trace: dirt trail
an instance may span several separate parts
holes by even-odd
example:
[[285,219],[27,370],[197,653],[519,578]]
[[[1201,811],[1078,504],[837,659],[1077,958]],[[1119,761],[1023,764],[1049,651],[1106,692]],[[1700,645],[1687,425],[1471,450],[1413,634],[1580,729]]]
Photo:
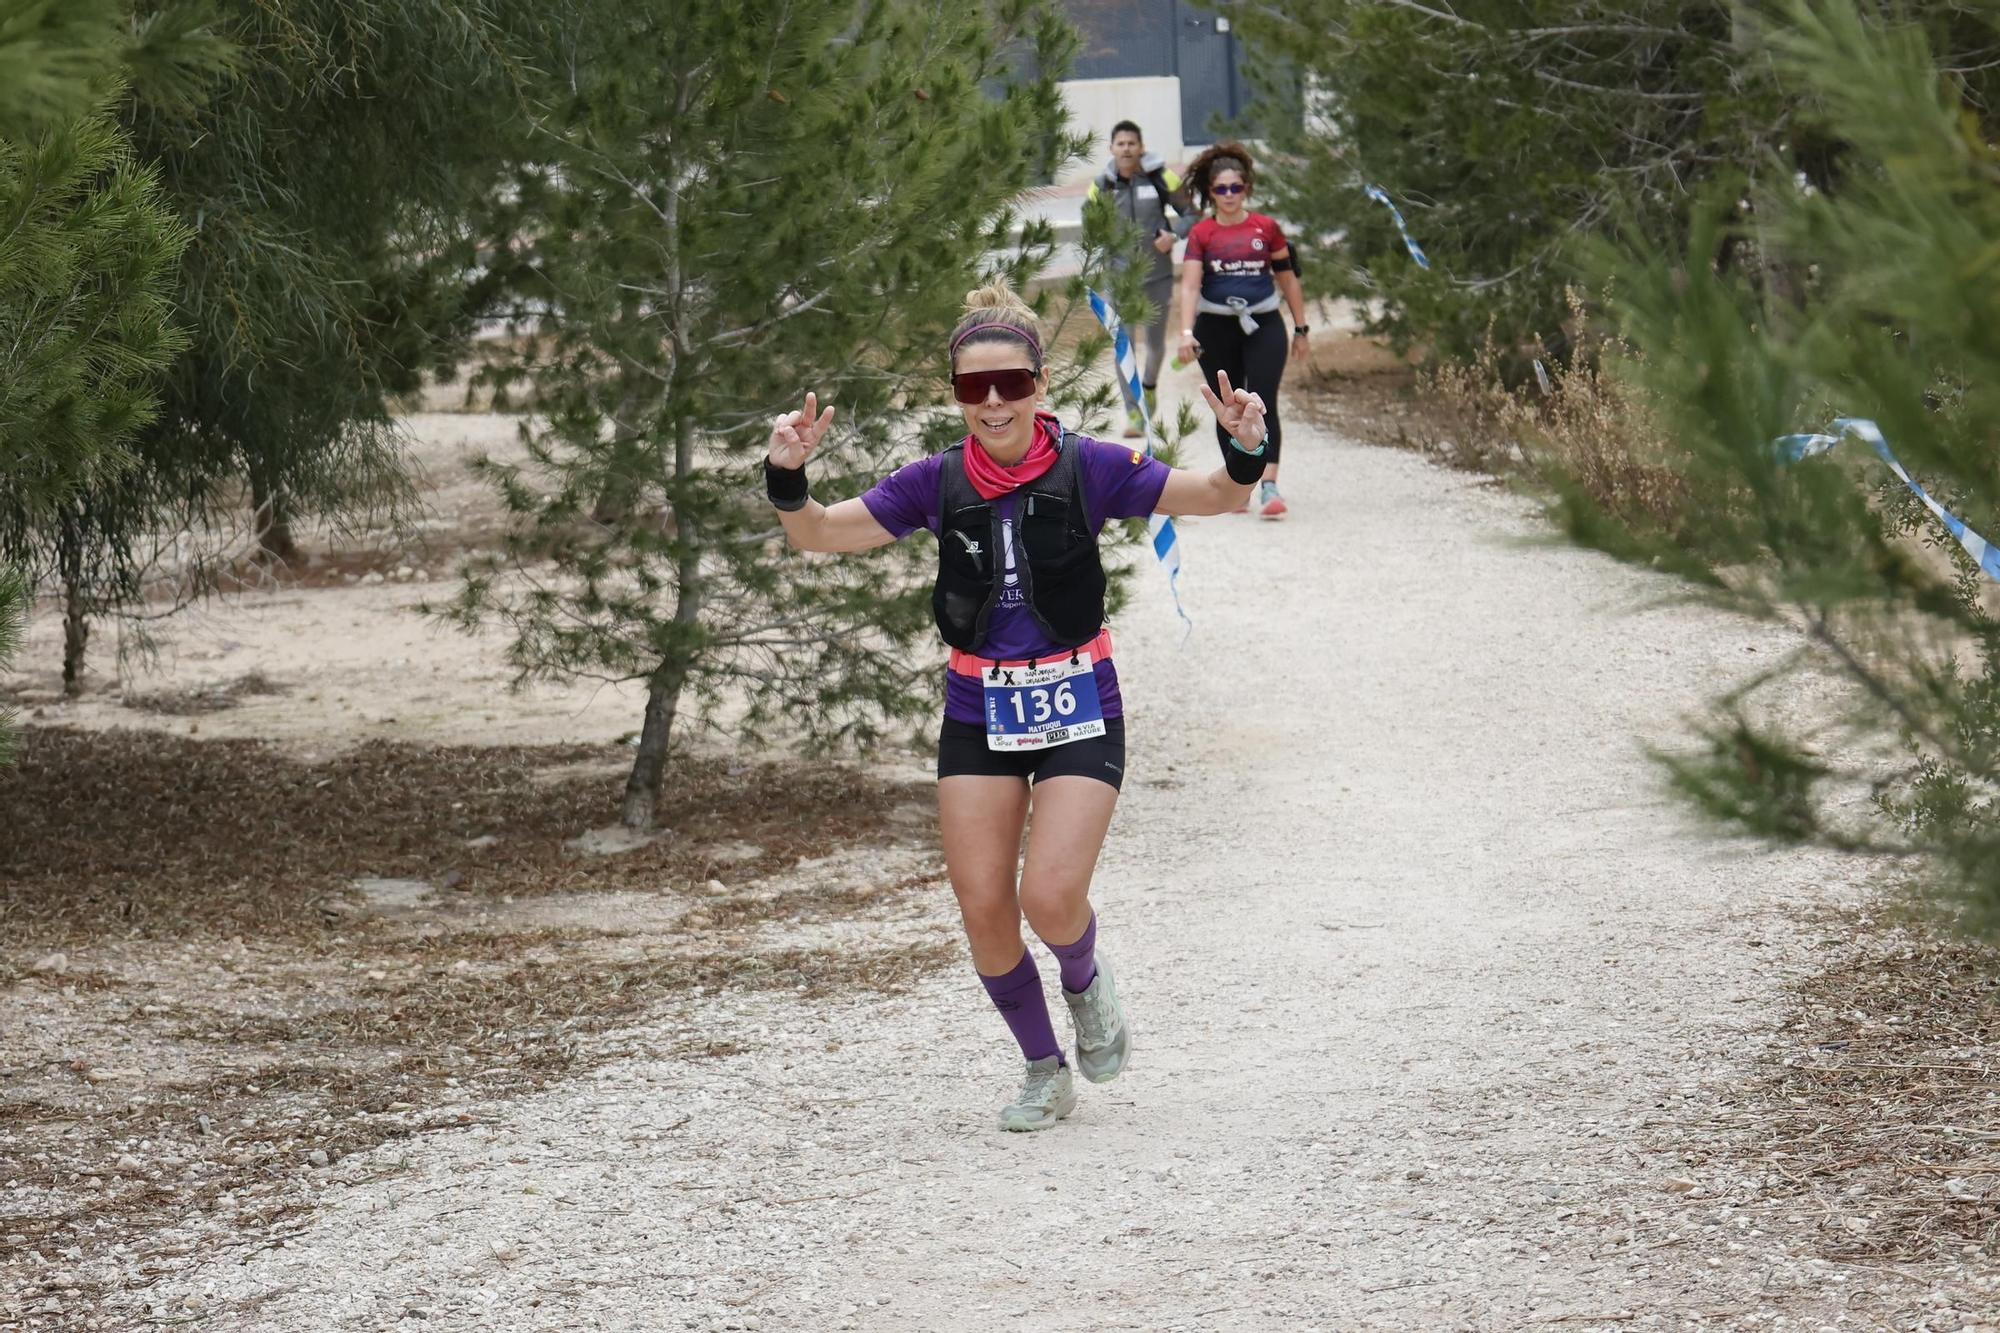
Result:
[[[417,1140],[389,1179],[378,1162],[343,1162],[322,1212],[284,1248],[222,1255],[154,1292],[168,1303],[196,1293],[222,1326],[285,1329],[1021,1328],[1270,1329],[1601,1327],[1821,1327],[1848,1310],[1847,1274],[1803,1256],[1801,1219],[1760,1203],[1760,1187],[1684,1163],[1672,1145],[1707,1119],[1759,1055],[1797,951],[1787,908],[1846,892],[1830,860],[1718,842],[1676,812],[1640,750],[1713,689],[1786,647],[1784,631],[1651,602],[1669,588],[1592,555],[1521,542],[1539,529],[1521,504],[1469,479],[1298,426],[1287,449],[1285,522],[1220,517],[1185,525],[1185,594],[1198,629],[1184,650],[1157,572],[1147,569],[1119,631],[1132,746],[1127,793],[1098,875],[1097,904],[1137,1034],[1135,1066],[1052,1133],[1006,1137],[990,1126],[1019,1069],[968,968],[938,975],[890,1002],[807,1004],[771,994],[708,997],[694,1021],[747,1052],[714,1062],[627,1060],[582,1083],[500,1108],[498,1125]],[[950,938],[956,914],[941,890],[909,939]]]

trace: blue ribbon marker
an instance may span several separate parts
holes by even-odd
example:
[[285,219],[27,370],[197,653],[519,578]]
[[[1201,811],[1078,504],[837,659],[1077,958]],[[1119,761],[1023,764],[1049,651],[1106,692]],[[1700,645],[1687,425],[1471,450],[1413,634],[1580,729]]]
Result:
[[1428,271],[1432,265],[1422,249],[1411,234],[1400,211],[1388,195],[1381,187],[1372,184],[1365,187],[1367,197],[1385,206],[1390,212],[1412,258],[1422,268]]
[[1892,452],[1877,424],[1870,420],[1842,417],[1835,420],[1833,434],[1818,433],[1786,435],[1774,442],[1784,462],[1793,462],[1827,452],[1851,435],[1869,444],[1893,472],[1952,535],[1984,573],[1990,578],[2000,582],[2000,551],[1935,500],[1909,474]]
[[[1152,457],[1155,438],[1136,357],[1129,334],[1105,297],[1094,289],[1089,289],[1088,298],[1096,317],[1113,338],[1116,364],[1138,408],[1144,434],[1144,455]],[[1170,517],[1155,513],[1148,516],[1148,530],[1155,554],[1167,575],[1176,611],[1185,626],[1183,640],[1192,629],[1192,622],[1185,611],[1178,586],[1181,558],[1176,527]]]

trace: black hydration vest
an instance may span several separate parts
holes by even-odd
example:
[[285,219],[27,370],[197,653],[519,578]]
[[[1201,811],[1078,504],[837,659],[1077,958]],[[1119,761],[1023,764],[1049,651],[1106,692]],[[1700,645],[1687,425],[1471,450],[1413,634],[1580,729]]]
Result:
[[[1037,623],[1053,642],[1065,648],[1087,644],[1103,627],[1106,583],[1095,533],[1087,526],[1080,449],[1060,426],[1056,462],[1040,477],[1014,492],[1015,569],[1019,587]],[[998,506],[980,496],[965,473],[962,443],[947,450],[940,473],[939,567],[933,594],[934,618],[947,645],[976,653],[986,640],[991,617],[1006,584],[1005,538]]]

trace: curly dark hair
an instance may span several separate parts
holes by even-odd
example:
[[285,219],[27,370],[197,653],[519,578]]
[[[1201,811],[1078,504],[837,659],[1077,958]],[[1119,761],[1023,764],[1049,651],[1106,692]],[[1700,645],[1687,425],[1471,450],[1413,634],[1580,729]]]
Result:
[[1242,175],[1247,192],[1255,189],[1255,163],[1251,154],[1240,142],[1224,141],[1212,145],[1197,156],[1189,166],[1186,173],[1189,184],[1205,208],[1211,203],[1210,184],[1214,174],[1224,170],[1234,170]]

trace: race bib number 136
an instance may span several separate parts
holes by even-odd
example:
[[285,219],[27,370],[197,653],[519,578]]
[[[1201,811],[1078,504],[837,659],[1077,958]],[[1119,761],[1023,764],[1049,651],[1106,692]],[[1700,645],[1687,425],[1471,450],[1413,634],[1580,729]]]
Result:
[[1003,751],[1040,749],[1106,734],[1106,728],[1092,658],[1084,653],[1073,662],[1067,658],[1033,667],[1003,667],[983,673],[987,739],[990,750]]

